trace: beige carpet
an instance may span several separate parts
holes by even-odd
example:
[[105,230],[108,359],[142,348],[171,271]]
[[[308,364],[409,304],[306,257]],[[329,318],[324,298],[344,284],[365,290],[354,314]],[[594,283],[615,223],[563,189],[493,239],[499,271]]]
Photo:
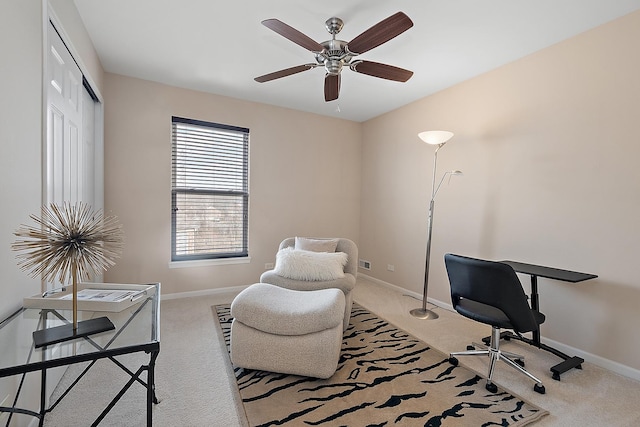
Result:
[[[160,403],[154,407],[154,427],[235,427],[243,425],[244,416],[239,416],[234,398],[235,381],[227,375],[226,349],[219,344],[211,306],[231,302],[238,291],[227,291],[211,295],[162,301],[161,313],[161,349],[156,368],[156,386]],[[583,370],[562,374],[562,381],[553,381],[548,368],[558,362],[558,357],[514,341],[504,344],[504,348],[525,355],[528,370],[541,378],[546,388],[546,395],[535,393],[530,382],[505,367],[498,367],[496,374],[496,382],[529,401],[548,410],[549,414],[532,425],[536,427],[640,427],[639,381],[627,378],[587,362],[583,364]],[[353,300],[444,353],[464,349],[468,343],[489,334],[486,327],[447,310],[436,308],[441,317],[434,321],[424,321],[412,317],[408,311],[419,306],[420,302],[396,290],[359,278]],[[46,418],[45,426],[52,427],[88,426],[127,379],[110,362],[104,364],[104,372],[96,370]],[[144,426],[144,388],[135,384],[100,426]],[[481,373],[486,369],[486,361],[475,358],[467,358],[461,364]],[[25,425],[33,420],[29,417],[19,417]]]
[[[344,334],[341,354],[336,373],[326,380],[237,368],[234,369],[245,412],[252,427],[313,425],[311,426],[411,426],[472,427],[485,425],[524,426],[547,414],[545,410],[529,403],[501,388],[494,394],[486,391],[481,376],[461,366],[454,367],[448,361],[448,356],[394,326],[354,303],[350,325]],[[213,307],[218,316],[225,341],[228,347],[232,319],[228,304]]]

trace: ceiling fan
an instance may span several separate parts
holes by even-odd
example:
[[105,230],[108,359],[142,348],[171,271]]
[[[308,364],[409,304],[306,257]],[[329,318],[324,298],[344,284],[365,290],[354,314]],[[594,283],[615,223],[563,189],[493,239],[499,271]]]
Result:
[[325,101],[329,102],[338,99],[340,87],[340,74],[344,66],[348,66],[352,70],[359,73],[394,81],[405,82],[413,75],[412,71],[381,63],[357,59],[355,57],[372,49],[396,37],[413,26],[411,19],[402,12],[397,12],[368,29],[349,42],[336,39],[336,35],[342,30],[344,23],[340,18],[332,17],[325,22],[326,29],[333,36],[330,40],[319,43],[299,31],[277,19],[269,19],[262,21],[263,25],[315,54],[316,63],[309,63],[277,71],[254,78],[259,83],[267,82],[322,66],[325,68],[324,93]]

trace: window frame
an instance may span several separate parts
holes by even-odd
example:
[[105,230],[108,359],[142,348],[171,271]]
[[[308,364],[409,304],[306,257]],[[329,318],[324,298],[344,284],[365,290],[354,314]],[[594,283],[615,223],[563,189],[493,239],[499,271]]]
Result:
[[[220,263],[226,261],[230,263],[241,262],[249,257],[248,248],[248,236],[249,188],[249,129],[235,126],[187,118],[172,116],[171,121],[172,134],[171,139],[171,253],[170,263],[172,266],[189,265],[200,265],[204,262]],[[240,133],[243,139],[242,156],[242,190],[228,190],[205,188],[189,188],[177,186],[176,179],[178,138],[175,127],[180,124]],[[180,194],[225,197],[242,198],[242,226],[241,249],[237,251],[196,253],[184,255],[177,253],[177,244],[178,238],[177,227],[178,207],[177,209],[178,198]],[[215,138],[210,141],[215,144]]]

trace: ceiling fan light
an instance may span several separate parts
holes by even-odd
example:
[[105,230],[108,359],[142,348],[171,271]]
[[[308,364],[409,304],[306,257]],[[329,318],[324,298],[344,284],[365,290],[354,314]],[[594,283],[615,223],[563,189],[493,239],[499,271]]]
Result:
[[326,72],[330,75],[337,75],[341,72],[343,64],[343,62],[338,60],[328,60],[325,62],[325,66]]

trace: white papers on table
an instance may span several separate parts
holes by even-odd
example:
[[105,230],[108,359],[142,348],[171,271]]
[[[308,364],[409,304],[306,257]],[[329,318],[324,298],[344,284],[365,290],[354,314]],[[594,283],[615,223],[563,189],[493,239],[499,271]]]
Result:
[[[115,302],[123,301],[128,299],[132,299],[140,293],[140,291],[134,290],[113,290],[91,289],[82,289],[77,294],[78,301],[92,301]],[[73,294],[69,294],[59,298],[63,300],[73,300]]]

